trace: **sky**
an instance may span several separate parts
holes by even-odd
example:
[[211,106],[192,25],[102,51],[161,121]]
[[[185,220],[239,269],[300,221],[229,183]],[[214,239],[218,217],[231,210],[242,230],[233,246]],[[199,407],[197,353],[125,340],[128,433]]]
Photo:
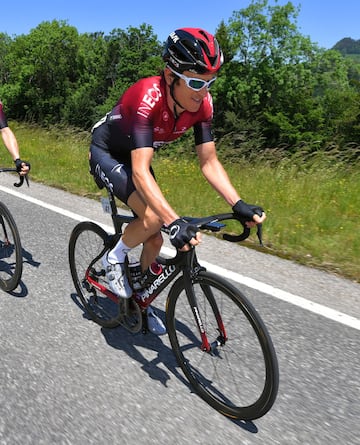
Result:
[[[165,41],[169,33],[178,28],[185,27],[201,27],[213,34],[222,20],[227,23],[234,11],[238,11],[250,5],[250,0],[189,0],[171,1],[157,0],[153,2],[148,0],[139,0],[100,2],[96,0],[17,0],[6,4],[2,9],[0,31],[13,37],[23,34],[27,34],[43,21],[64,20],[70,25],[76,27],[79,33],[102,31],[107,35],[115,28],[126,30],[129,26],[138,27],[144,23],[152,26],[154,32],[160,41]],[[298,31],[303,35],[310,37],[311,41],[323,48],[331,48],[340,40],[345,37],[350,37],[356,40],[360,40],[360,28],[359,24],[360,10],[360,0],[292,0],[293,5],[301,8],[297,20]],[[285,5],[288,0],[278,0],[277,5]],[[269,5],[274,5],[276,0],[268,0]]]

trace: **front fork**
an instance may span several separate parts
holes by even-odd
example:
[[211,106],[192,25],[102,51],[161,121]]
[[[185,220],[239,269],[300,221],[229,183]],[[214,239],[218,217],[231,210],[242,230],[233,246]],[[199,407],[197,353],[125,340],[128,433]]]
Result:
[[196,277],[204,268],[200,267],[194,254],[192,257],[191,263],[184,270],[184,275],[185,291],[198,328],[201,339],[201,349],[205,352],[212,353],[216,351],[218,347],[223,346],[227,340],[227,336],[221,315],[214,296],[210,287],[199,283],[202,290],[210,304],[216,319],[219,333],[218,337],[214,340],[210,342],[200,313],[196,295],[194,289],[193,282]]

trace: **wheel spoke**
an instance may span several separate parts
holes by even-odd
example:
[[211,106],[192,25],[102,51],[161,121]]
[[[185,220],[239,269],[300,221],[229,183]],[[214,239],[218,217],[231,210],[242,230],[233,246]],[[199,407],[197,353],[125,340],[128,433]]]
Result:
[[[108,241],[108,235],[102,228],[95,224],[90,222],[84,222],[77,225],[73,231],[69,244],[69,257],[70,267],[74,283],[79,297],[83,305],[85,310],[95,322],[106,327],[115,327],[120,323],[121,313],[121,308],[117,297],[113,301],[107,296],[108,288],[105,273],[101,261],[101,257],[106,248],[106,244]],[[89,267],[91,267],[89,275],[88,274]],[[88,281],[87,276],[91,276]]]

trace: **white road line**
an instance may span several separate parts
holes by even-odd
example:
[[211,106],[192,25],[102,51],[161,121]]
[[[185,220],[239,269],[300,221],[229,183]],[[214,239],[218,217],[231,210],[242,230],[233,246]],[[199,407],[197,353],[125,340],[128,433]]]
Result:
[[[256,280],[228,270],[201,260],[201,264],[209,270],[222,276],[276,298],[332,320],[355,329],[360,330],[360,319],[348,315],[338,311],[311,301],[296,295],[282,290]],[[90,219],[75,213],[47,203],[32,197],[20,193],[15,190],[10,189],[6,187],[0,186],[0,190],[4,192],[25,200],[77,221],[91,220]],[[165,255],[174,256],[174,250],[163,246],[162,253]],[[113,233],[113,227],[94,221],[108,231]]]

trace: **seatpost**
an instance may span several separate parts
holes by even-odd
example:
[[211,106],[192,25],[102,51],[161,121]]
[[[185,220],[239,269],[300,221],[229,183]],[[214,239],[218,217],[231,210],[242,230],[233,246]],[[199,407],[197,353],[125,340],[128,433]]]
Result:
[[111,209],[111,216],[115,229],[116,233],[121,233],[122,229],[122,223],[119,223],[119,221],[117,217],[118,212],[117,211],[116,200],[114,194],[110,188],[106,186],[107,190],[108,196]]

